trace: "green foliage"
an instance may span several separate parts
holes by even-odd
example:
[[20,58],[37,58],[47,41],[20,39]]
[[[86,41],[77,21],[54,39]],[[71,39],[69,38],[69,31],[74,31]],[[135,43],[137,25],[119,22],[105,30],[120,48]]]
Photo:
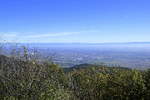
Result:
[[[35,60],[30,60],[27,58],[22,60],[13,58],[9,58],[4,56],[0,56],[0,100],[149,100],[150,96],[150,70],[144,71],[134,70],[125,68],[117,67],[108,67],[105,65],[84,65],[79,67],[67,69],[65,68],[64,70],[57,65],[52,63],[44,62],[39,62]],[[64,72],[65,69],[65,74]]]
[[0,98],[1,100],[5,99],[10,100],[16,99],[14,100],[69,100],[70,96],[69,91],[64,89],[65,85],[65,75],[63,72],[63,70],[56,65],[55,64],[43,63],[40,64],[40,63],[30,60],[32,61],[24,61],[13,59],[6,58],[6,60],[3,64],[3,62],[0,62],[0,72],[1,70],[0,79]]
[[98,68],[93,67],[84,69],[76,70],[75,70],[70,73],[71,74],[71,78],[70,76],[72,82],[71,86],[70,86],[76,96],[81,100],[141,100],[145,99],[145,92],[146,90],[145,81],[140,71],[136,70],[129,70],[117,68],[111,68],[105,67],[101,66],[103,67],[96,67]]

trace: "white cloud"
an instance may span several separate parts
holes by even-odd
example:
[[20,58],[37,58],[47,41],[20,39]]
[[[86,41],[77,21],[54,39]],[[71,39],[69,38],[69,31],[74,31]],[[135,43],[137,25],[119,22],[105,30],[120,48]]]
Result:
[[15,32],[0,32],[0,42],[14,42],[18,37],[17,33]]
[[52,33],[40,34],[36,34],[32,35],[34,34],[31,35],[27,35],[26,38],[40,38],[53,37],[66,36],[80,33],[82,32],[61,32],[59,33]]
[[28,33],[22,32],[0,32],[0,38],[1,38],[0,42],[4,40],[6,40],[8,42],[27,42],[31,41],[30,42],[38,40],[42,40],[37,42],[39,42],[46,41],[43,39],[48,38],[61,37],[65,36],[69,36],[77,34],[87,33],[92,32],[97,32],[99,31],[88,30],[90,31],[85,31],[71,32],[65,32],[51,33],[45,33],[41,34],[43,33],[39,33],[27,32]]

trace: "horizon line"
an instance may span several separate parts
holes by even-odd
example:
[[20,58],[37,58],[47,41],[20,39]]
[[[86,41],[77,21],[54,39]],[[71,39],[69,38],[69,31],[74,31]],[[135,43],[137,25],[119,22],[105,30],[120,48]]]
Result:
[[143,42],[98,42],[100,43],[96,42],[0,42],[1,44],[5,44],[3,43],[8,44],[6,43],[11,44],[122,44],[135,43],[150,43],[150,40],[149,42],[147,41]]

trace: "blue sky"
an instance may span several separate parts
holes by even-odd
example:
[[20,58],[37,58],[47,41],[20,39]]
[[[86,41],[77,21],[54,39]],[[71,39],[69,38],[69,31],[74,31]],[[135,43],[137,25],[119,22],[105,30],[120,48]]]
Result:
[[0,0],[0,33],[1,41],[5,40],[8,42],[57,42],[61,43],[64,42],[70,43],[74,42],[89,43],[115,42],[141,42],[150,41],[150,0]]

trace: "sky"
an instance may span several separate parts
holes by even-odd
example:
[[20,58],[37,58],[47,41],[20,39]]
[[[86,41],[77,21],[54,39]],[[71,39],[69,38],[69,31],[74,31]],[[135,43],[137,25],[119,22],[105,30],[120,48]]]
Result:
[[94,43],[115,42],[150,42],[150,0],[0,0],[0,42],[10,42],[33,43]]

